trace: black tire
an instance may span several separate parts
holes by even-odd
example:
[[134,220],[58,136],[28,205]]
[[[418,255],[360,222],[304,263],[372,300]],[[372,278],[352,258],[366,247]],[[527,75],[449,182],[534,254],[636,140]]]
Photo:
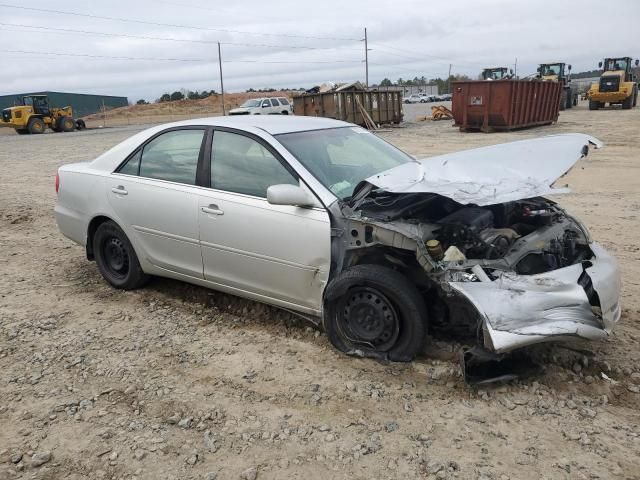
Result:
[[284,115],[288,115],[289,113],[289,112],[285,110],[286,111],[282,111],[281,114]]
[[30,134],[41,134],[45,132],[46,126],[44,122],[41,118],[35,117],[29,120],[27,128]]
[[566,109],[567,99],[567,92],[564,88],[561,94],[559,110],[563,111],[564,110]]
[[600,107],[600,102],[595,101],[590,99],[589,102],[589,110],[598,110]]
[[633,91],[633,102],[632,107],[636,107],[637,105],[638,90],[638,86],[636,85],[635,84]]
[[107,221],[99,225],[93,237],[93,252],[100,272],[107,282],[117,289],[130,290],[142,287],[150,277],[143,272],[134,249],[124,232],[113,221]]
[[58,129],[63,132],[71,132],[75,130],[75,123],[72,117],[68,116],[63,116],[65,117],[60,118],[58,122]]
[[79,119],[75,121],[76,129],[78,130],[82,130],[86,129],[86,124],[83,119]]
[[30,133],[28,129],[24,129],[16,128],[15,130],[18,135],[23,135],[28,134]]
[[352,267],[339,274],[328,286],[325,298],[324,326],[330,341],[338,350],[348,354],[404,362],[412,361],[424,348],[427,325],[427,310],[422,296],[413,284],[401,273],[384,266],[367,264]]

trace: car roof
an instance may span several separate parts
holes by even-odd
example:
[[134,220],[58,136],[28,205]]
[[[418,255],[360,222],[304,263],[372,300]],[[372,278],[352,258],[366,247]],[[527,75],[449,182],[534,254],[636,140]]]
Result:
[[305,131],[354,126],[353,124],[337,120],[321,117],[301,116],[279,115],[238,115],[236,116],[222,116],[194,119],[162,125],[166,128],[191,125],[196,126],[215,126],[244,129],[250,127],[258,128],[272,135]]

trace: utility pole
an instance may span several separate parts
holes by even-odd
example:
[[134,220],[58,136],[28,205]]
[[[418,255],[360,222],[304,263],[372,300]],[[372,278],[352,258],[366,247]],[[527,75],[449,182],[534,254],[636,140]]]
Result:
[[451,80],[451,74],[452,64],[449,64],[449,68],[447,80],[447,93],[451,94],[451,88],[450,84]]
[[222,108],[222,112],[224,117],[226,115],[224,101],[224,96],[223,75],[222,67],[221,50],[221,45],[219,41],[218,44],[219,66],[220,78],[221,90]]
[[364,34],[365,56],[365,84],[367,88],[369,85],[369,79],[368,58],[368,44],[367,29],[365,26],[364,30]]

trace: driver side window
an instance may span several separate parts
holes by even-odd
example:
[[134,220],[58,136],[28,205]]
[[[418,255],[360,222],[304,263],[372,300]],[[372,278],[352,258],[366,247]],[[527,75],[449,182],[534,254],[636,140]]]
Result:
[[300,185],[298,179],[284,167],[282,163],[266,148],[254,139],[240,134],[220,131],[214,133],[211,155],[211,188],[265,198],[268,186],[280,184]]

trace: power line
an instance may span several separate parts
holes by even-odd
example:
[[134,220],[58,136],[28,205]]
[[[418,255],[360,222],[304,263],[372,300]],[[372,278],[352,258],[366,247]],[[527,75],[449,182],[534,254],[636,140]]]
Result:
[[[164,37],[140,35],[94,31],[32,25],[0,22],[0,25],[7,26],[25,28],[30,28],[66,34],[66,33],[128,38],[157,41],[165,41],[206,44],[217,44],[219,41],[211,40],[204,40],[182,39],[171,37]],[[224,45],[274,48],[291,49],[322,50],[331,50],[336,49],[345,50],[360,51],[360,49],[347,49],[340,47],[315,47],[292,45],[280,45],[230,42],[219,42]]]
[[63,53],[59,52],[25,51],[27,50],[8,50],[2,49],[0,52],[9,53],[31,54],[38,55],[68,56],[75,57],[110,59],[130,60],[153,61],[191,62],[204,62],[207,60],[201,59],[191,59],[169,58],[159,58],[139,57],[117,56],[98,55],[90,54]]
[[254,32],[217,28],[193,26],[180,24],[172,24],[125,18],[87,14],[83,13],[41,8],[20,6],[0,3],[0,7],[39,12],[42,13],[67,15],[88,18],[131,23],[157,26],[198,30],[205,31],[214,31],[228,33],[236,33],[248,35],[263,36],[269,36],[293,38],[303,38],[321,40],[354,41],[358,41],[361,39],[342,37],[318,36],[272,33]]

